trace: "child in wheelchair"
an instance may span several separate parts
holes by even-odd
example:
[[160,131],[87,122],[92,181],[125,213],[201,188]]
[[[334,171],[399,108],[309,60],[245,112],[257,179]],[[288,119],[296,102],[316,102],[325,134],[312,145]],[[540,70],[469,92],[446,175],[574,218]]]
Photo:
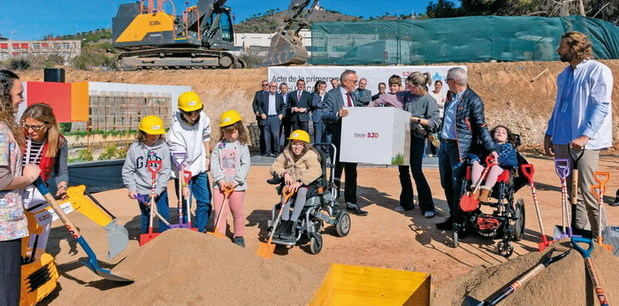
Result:
[[[485,167],[480,163],[480,156],[485,158],[485,155],[467,155],[469,166],[466,170],[465,181],[462,187],[462,195],[467,190],[473,191],[479,180],[484,183],[480,185],[479,194],[473,194],[472,197],[478,199],[480,203],[492,208],[491,212],[482,210],[480,205],[476,210],[466,212],[461,206],[461,217],[454,219],[453,246],[457,248],[460,236],[472,232],[486,238],[502,240],[497,243],[497,250],[500,255],[508,257],[514,252],[510,241],[520,240],[524,232],[524,203],[522,199],[515,201],[514,197],[517,190],[526,184],[519,172],[519,165],[527,163],[525,159],[517,152],[517,148],[520,143],[518,135],[514,134],[505,126],[500,125],[491,130],[491,134],[497,146],[498,159],[486,165],[487,169],[485,179],[482,175]],[[490,197],[496,199],[491,201]]]
[[[498,160],[494,160],[492,165],[486,165],[489,169],[486,176],[484,184],[480,185],[479,193],[473,196],[478,198],[480,202],[488,202],[488,198],[500,175],[506,170],[514,169],[518,167],[518,160],[516,150],[512,142],[513,135],[507,126],[499,125],[490,131],[496,145],[496,151],[499,156]],[[481,178],[484,168],[485,167],[481,165],[479,156],[474,154],[470,154],[469,157],[471,165],[471,179],[474,184],[477,183]],[[474,185],[471,186],[472,189]]]
[[[302,130],[294,130],[289,137],[290,142],[283,152],[276,159],[271,168],[271,174],[284,179],[284,184],[293,190],[296,194],[294,198],[284,203],[281,220],[281,225],[278,237],[284,239],[292,239],[295,235],[294,224],[298,219],[305,204],[307,197],[310,185],[320,178],[322,173],[320,159],[320,155],[309,142],[310,142],[309,134]],[[290,212],[291,204],[293,209],[292,214]],[[294,204],[290,203],[294,201]]]
[[344,208],[340,207],[335,199],[336,187],[333,174],[335,166],[336,147],[331,144],[310,144],[309,136],[305,131],[297,130],[291,133],[289,144],[281,155],[277,158],[272,166],[271,171],[273,178],[266,182],[273,184],[279,184],[278,193],[282,192],[284,185],[297,194],[283,204],[283,209],[281,213],[281,222],[277,222],[278,213],[282,207],[281,203],[274,206],[267,228],[267,235],[273,234],[273,243],[277,245],[293,246],[303,239],[309,239],[309,252],[316,255],[322,250],[322,228],[325,223],[333,226],[337,236],[342,237],[346,236],[350,230],[350,217]]

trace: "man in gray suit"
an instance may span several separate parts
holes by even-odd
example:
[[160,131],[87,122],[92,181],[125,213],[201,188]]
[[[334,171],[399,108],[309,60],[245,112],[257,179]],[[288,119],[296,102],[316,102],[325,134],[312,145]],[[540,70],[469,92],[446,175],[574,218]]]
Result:
[[258,109],[261,118],[264,123],[265,149],[265,154],[272,157],[276,157],[275,153],[279,152],[279,137],[283,108],[283,100],[281,95],[277,93],[277,83],[272,81],[269,85],[269,91],[265,98],[261,100]]
[[355,90],[353,95],[355,104],[355,106],[367,106],[370,102],[372,97],[372,93],[370,90],[366,89],[367,83],[367,79],[363,78],[362,77],[359,81],[359,85],[357,89]]
[[332,89],[328,92],[324,99],[324,103],[323,120],[326,126],[327,139],[337,147],[335,177],[335,181],[339,191],[342,173],[344,170],[346,175],[345,188],[345,200],[347,209],[353,213],[362,216],[367,215],[367,211],[362,210],[357,203],[357,163],[340,163],[339,160],[341,129],[342,118],[348,116],[348,112],[347,108],[355,107],[354,101],[352,96],[357,80],[356,72],[352,70],[346,70],[340,75],[341,87]]

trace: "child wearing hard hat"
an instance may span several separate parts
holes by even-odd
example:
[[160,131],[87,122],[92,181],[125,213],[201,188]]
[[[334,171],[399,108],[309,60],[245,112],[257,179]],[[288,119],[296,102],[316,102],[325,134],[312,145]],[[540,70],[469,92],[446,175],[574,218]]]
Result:
[[[181,94],[178,99],[178,111],[173,116],[172,123],[167,135],[167,140],[171,153],[187,153],[185,169],[191,173],[188,186],[182,181],[183,210],[186,211],[187,200],[191,188],[191,194],[196,198],[197,206],[195,212],[195,221],[194,225],[201,232],[205,232],[209,219],[211,211],[211,196],[207,171],[209,171],[211,156],[210,145],[211,129],[210,120],[203,111],[203,104],[197,93],[190,91]],[[175,178],[175,186],[178,186],[178,178]],[[175,177],[179,169],[171,174]],[[187,222],[186,218],[183,222]]]
[[[245,217],[243,204],[246,188],[247,190],[247,177],[250,167],[250,155],[248,146],[250,142],[248,134],[244,127],[240,114],[235,110],[230,110],[221,114],[220,119],[220,138],[213,150],[211,160],[211,172],[213,179],[213,203],[215,211],[214,220],[219,221],[219,224],[215,224],[215,228],[220,234],[225,235],[226,223],[226,210],[223,206],[226,195],[228,198],[228,204],[232,214],[234,231],[233,242],[241,247],[245,247],[244,238],[243,239]],[[223,214],[220,218],[219,214]],[[226,191],[230,192],[228,195]]]
[[310,136],[305,130],[296,130],[291,133],[289,139],[290,141],[282,153],[276,159],[272,166],[270,171],[272,175],[283,178],[285,185],[289,186],[296,194],[292,215],[291,216],[289,211],[292,200],[285,203],[282,213],[282,225],[278,233],[279,238],[284,239],[292,239],[296,236],[294,224],[298,219],[305,204],[310,185],[316,181],[321,176],[322,172],[320,162],[320,154],[313,147],[310,143]]
[[[159,116],[147,116],[141,119],[138,129],[139,129],[138,140],[129,147],[125,161],[122,170],[122,178],[124,183],[129,190],[128,196],[132,199],[138,200],[141,213],[140,217],[142,232],[146,233],[149,227],[150,201],[152,190],[152,177],[147,165],[147,161],[152,160],[162,160],[162,167],[156,178],[155,199],[157,210],[160,215],[167,220],[169,219],[169,211],[167,191],[167,183],[170,178],[171,172],[171,165],[169,148],[162,136],[165,132],[163,121]],[[169,228],[164,222],[159,221],[159,231],[162,232]]]

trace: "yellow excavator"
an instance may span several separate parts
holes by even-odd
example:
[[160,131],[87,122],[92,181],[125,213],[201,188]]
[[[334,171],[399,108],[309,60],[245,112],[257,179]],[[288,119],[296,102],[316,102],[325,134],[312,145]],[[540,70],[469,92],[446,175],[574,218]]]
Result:
[[[59,274],[52,255],[46,252],[47,241],[52,222],[59,218],[51,207],[44,201],[24,212],[28,220],[29,237],[22,239],[22,253],[20,306],[34,305],[42,300],[55,290]],[[84,185],[74,186],[67,189],[67,198],[57,203],[65,214],[76,211],[89,218],[107,232],[108,246],[108,258],[114,257],[125,249],[128,243],[128,233],[125,227],[117,223],[115,217],[110,213],[93,197],[87,193]]]
[[[124,70],[153,69],[176,69],[245,68],[245,63],[230,52],[234,47],[233,17],[231,8],[225,6],[226,0],[199,0],[195,6],[187,7],[180,15],[176,15],[175,3],[170,0],[142,0],[137,2],[120,5],[116,15],[112,21],[112,32],[113,46],[123,52],[119,56],[119,67]],[[303,63],[308,59],[308,54],[299,37],[299,30],[307,24],[307,19],[318,4],[318,0],[292,0],[284,23],[272,39],[265,65],[282,65]]]

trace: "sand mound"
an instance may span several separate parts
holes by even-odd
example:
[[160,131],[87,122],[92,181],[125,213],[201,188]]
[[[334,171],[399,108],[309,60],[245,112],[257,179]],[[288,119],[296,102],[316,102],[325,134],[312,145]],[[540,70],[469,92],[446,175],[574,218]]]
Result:
[[[561,260],[552,264],[525,285],[503,301],[500,305],[597,305],[598,303],[588,276],[586,272],[583,258],[576,250],[572,250],[570,254]],[[433,305],[463,305],[464,296],[469,295],[482,301],[532,267],[538,263],[544,253],[534,252],[513,259],[505,263],[487,268],[473,271],[466,277],[448,284],[435,292]],[[596,247],[593,253],[593,262],[610,302],[619,300],[619,259],[602,248]]]
[[299,267],[276,257],[268,260],[257,257],[254,249],[237,247],[226,238],[219,238],[191,231],[177,229],[166,232],[131,254],[122,262],[113,269],[114,273],[135,279],[135,283],[127,286],[101,291],[100,296],[89,295],[87,299],[82,299],[86,304],[109,305],[129,304],[134,305],[177,305],[181,304],[204,305],[212,304],[223,305],[306,305],[321,282],[316,273],[309,273],[310,269],[323,269],[327,267],[306,265]]

